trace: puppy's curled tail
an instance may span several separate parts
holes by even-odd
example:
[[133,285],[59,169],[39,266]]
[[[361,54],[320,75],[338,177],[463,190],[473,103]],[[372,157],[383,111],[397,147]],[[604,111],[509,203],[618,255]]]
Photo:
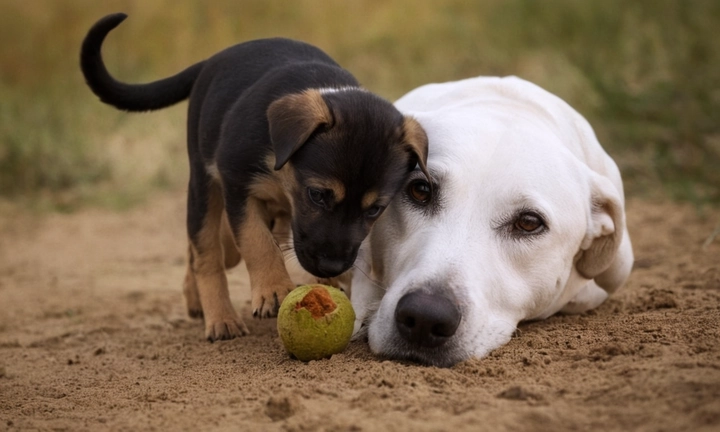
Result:
[[107,34],[128,17],[123,13],[117,13],[106,16],[95,23],[86,36],[82,45],[80,57],[80,65],[87,84],[91,89],[103,102],[114,106],[119,109],[129,111],[148,111],[167,107],[186,99],[189,95],[196,79],[203,67],[204,62],[198,63],[171,77],[145,84],[128,84],[117,81],[108,72],[104,64],[101,53],[102,44]]

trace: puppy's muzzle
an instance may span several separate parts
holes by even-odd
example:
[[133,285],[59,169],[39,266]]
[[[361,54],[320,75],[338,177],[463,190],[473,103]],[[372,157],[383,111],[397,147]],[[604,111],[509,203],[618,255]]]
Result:
[[400,335],[414,346],[424,348],[435,348],[441,346],[453,336],[458,328],[462,317],[461,312],[456,304],[450,299],[442,295],[426,293],[421,291],[413,291],[403,296],[397,304],[395,312],[396,327]]
[[296,255],[299,262],[306,271],[317,277],[324,278],[331,278],[336,277],[350,269],[355,261],[357,257],[359,246],[342,244],[338,241],[336,244],[326,243],[296,242],[295,247]]
[[348,270],[352,263],[353,262],[343,258],[338,258],[322,254],[318,257],[317,264],[317,274],[321,277],[335,277]]

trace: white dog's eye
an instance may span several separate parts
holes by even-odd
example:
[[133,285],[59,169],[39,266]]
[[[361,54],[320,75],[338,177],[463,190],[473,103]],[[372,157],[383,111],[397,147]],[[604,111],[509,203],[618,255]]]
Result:
[[514,229],[523,233],[534,233],[539,231],[543,229],[545,225],[541,217],[534,213],[530,212],[526,212],[520,214],[513,224]]
[[407,188],[407,192],[408,196],[418,203],[424,205],[430,201],[431,197],[431,189],[429,183],[425,180],[421,179],[417,179],[409,184]]

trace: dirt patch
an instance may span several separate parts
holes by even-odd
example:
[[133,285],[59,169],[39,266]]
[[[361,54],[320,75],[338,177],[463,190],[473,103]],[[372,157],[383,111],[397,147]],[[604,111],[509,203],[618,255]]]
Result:
[[556,316],[541,322],[523,324],[509,344],[481,360],[470,360],[447,370],[374,358],[364,343],[355,342],[343,353],[326,360],[304,363],[288,358],[277,336],[274,320],[252,320],[246,272],[241,269],[230,273],[231,295],[252,334],[236,340],[211,344],[204,341],[202,323],[187,318],[180,288],[184,273],[184,198],[180,193],[160,196],[144,206],[121,214],[92,209],[75,214],[32,217],[17,212],[0,218],[0,430],[240,430],[252,427],[264,430],[485,430],[500,431],[653,430],[718,430],[720,426],[720,237],[703,249],[703,244],[720,222],[720,211],[706,211],[703,218],[691,207],[635,201],[628,204],[628,221],[638,262],[628,285],[598,310],[579,316]]

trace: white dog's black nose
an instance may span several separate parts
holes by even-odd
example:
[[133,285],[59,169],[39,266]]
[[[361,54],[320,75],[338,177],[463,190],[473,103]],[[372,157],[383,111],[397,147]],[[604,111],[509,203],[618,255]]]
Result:
[[404,295],[398,302],[395,312],[396,327],[401,335],[408,341],[422,347],[433,348],[441,345],[454,335],[460,323],[462,315],[455,303],[446,297],[441,295],[415,291]]

